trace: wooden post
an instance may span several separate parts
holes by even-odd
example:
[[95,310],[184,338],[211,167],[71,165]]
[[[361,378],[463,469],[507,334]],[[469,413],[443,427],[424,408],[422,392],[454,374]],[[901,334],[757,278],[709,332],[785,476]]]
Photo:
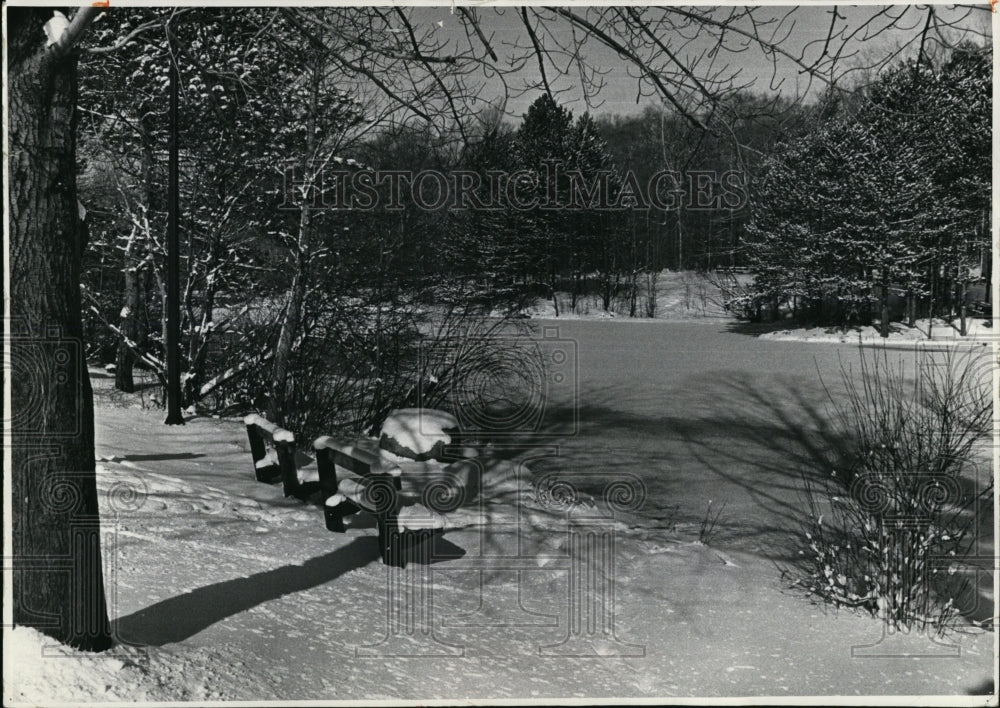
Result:
[[388,529],[395,521],[399,505],[400,477],[380,469],[373,473],[372,466],[377,463],[377,458],[362,450],[338,449],[338,443],[329,437],[321,437],[314,442],[319,476],[319,485],[324,504],[324,513],[327,529],[334,532],[345,532],[344,517],[360,512],[359,506],[346,498],[333,505],[327,505],[327,501],[338,493],[337,465],[363,478],[367,487],[366,492],[376,507],[373,512],[379,522],[379,535],[380,555],[385,563],[389,557],[395,558],[397,554],[387,554],[389,538]]
[[334,532],[342,533],[346,531],[343,519],[348,516],[358,512],[359,508],[348,500],[344,499],[337,504],[331,505],[327,503],[337,492],[338,483],[336,469],[331,450],[324,448],[316,449],[316,456],[321,495],[324,505],[324,517],[327,530]]
[[324,448],[316,450],[316,457],[320,486],[324,500],[332,496],[337,493],[337,479],[336,468],[329,449]]
[[263,439],[255,424],[246,424],[247,433],[249,442],[256,480],[260,482],[270,482],[271,478],[268,472],[268,468],[258,466],[258,463],[266,457],[266,447]]
[[279,441],[274,444],[278,459],[278,465],[283,485],[284,497],[297,496],[300,491],[301,486],[298,477],[298,473],[294,458],[294,444],[286,441]]

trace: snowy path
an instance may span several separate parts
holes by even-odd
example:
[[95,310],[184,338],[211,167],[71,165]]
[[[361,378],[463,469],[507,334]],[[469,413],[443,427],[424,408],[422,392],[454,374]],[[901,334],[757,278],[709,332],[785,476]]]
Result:
[[[614,569],[591,558],[580,577],[614,582],[614,632],[619,642],[595,641],[571,647],[559,644],[571,635],[568,555],[559,515],[535,507],[509,483],[491,494],[493,524],[448,531],[437,551],[454,556],[427,566],[412,564],[400,579],[378,562],[374,528],[360,516],[345,535],[326,532],[320,509],[281,498],[279,487],[255,483],[240,422],[195,418],[181,429],[162,426],[162,412],[102,404],[97,411],[97,446],[105,521],[115,540],[105,545],[112,610],[122,640],[145,648],[121,647],[113,657],[47,660],[8,694],[34,701],[54,690],[65,700],[314,699],[503,697],[782,696],[838,694],[962,694],[983,690],[992,675],[994,634],[977,632],[952,636],[958,650],[919,635],[883,637],[880,624],[869,618],[818,606],[787,590],[774,565],[790,551],[788,525],[798,512],[798,470],[825,456],[829,440],[815,368],[836,383],[837,349],[756,340],[718,331],[718,325],[559,323],[561,335],[575,340],[579,355],[579,435],[545,439],[559,444],[559,455],[531,462],[535,475],[558,471],[589,480],[629,471],[646,483],[647,505],[614,529]],[[389,587],[404,593],[427,586],[433,637],[416,631],[395,643],[377,644],[389,631]],[[709,547],[695,542],[708,499],[727,505]],[[556,394],[547,433],[565,427],[571,398]],[[144,486],[144,493],[132,500],[114,492],[120,481]],[[33,637],[18,629],[20,643],[31,650]],[[492,461],[496,471],[511,470],[511,464]]]

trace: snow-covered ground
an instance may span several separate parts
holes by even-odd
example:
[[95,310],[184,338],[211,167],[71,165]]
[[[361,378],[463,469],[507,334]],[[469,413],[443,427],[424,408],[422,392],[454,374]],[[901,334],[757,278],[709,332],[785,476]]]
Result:
[[[612,319],[633,322],[684,322],[711,319],[718,320],[730,317],[722,305],[724,299],[719,289],[713,282],[716,276],[708,276],[692,271],[673,271],[665,269],[658,274],[655,286],[656,304],[653,317],[648,317],[645,303],[648,286],[644,281],[640,281],[640,296],[637,303],[637,317],[629,317],[628,305],[620,300],[615,302],[610,310],[605,311],[599,295],[581,295],[573,309],[571,293],[562,291],[557,292],[556,297],[559,304],[558,320],[605,320]],[[550,297],[540,297],[523,312],[534,319],[556,319],[555,306]],[[752,276],[738,275],[739,280],[749,280]]]
[[[969,625],[938,643],[921,633],[884,635],[881,624],[867,616],[829,609],[790,589],[777,568],[794,557],[801,471],[823,468],[833,441],[818,367],[836,396],[839,362],[857,356],[856,347],[767,341],[727,331],[722,323],[637,327],[622,322],[561,322],[559,335],[573,352],[563,385],[550,387],[538,437],[520,436],[481,451],[482,493],[466,501],[436,545],[433,564],[412,563],[402,573],[380,565],[371,518],[352,516],[346,534],[326,532],[321,508],[281,497],[280,486],[256,483],[242,421],[194,417],[182,428],[162,425],[163,413],[109,392],[110,379],[96,377],[97,447],[110,609],[122,645],[105,655],[89,657],[53,646],[29,629],[5,632],[5,702],[26,704],[130,701],[307,700],[611,697],[975,694],[992,691],[996,635]],[[608,481],[636,482],[642,507],[611,516],[601,490]],[[405,493],[415,495],[441,471],[438,463],[404,463]],[[724,511],[706,546],[697,539],[708,500]],[[578,488],[577,504],[561,505],[567,491],[552,474]],[[995,554],[990,518],[981,552]],[[992,578],[979,589],[982,602],[992,602]],[[612,496],[620,506],[630,507],[628,496]]]
[[853,326],[844,331],[836,327],[809,327],[774,329],[761,333],[760,337],[764,339],[818,343],[848,343],[894,347],[924,347],[988,345],[1000,339],[1000,333],[994,323],[983,319],[970,317],[967,321],[967,331],[965,336],[960,335],[957,318],[952,324],[936,317],[932,323],[926,318],[917,320],[913,329],[898,322],[891,323],[888,338],[881,337],[878,326]]
[[[598,295],[587,295],[579,298],[575,310],[571,305],[571,293],[562,291],[556,293],[560,311],[557,317],[551,297],[539,297],[522,312],[533,319],[564,321],[589,320],[611,320],[634,323],[733,322],[732,315],[723,308],[725,298],[717,284],[721,276],[690,271],[663,270],[657,277],[655,314],[652,318],[645,315],[644,293],[639,300],[636,317],[629,317],[625,303],[616,302],[610,311],[605,311]],[[987,323],[984,318],[970,316],[967,320],[967,332],[964,337],[959,334],[957,317],[952,323],[936,317],[932,324],[927,318],[917,319],[913,328],[899,322],[891,322],[889,338],[881,337],[877,326],[851,326],[845,331],[838,327],[787,327],[779,323],[739,324],[739,329],[746,333],[759,335],[763,339],[816,343],[874,344],[888,347],[947,346],[999,341],[1000,335],[997,322]],[[753,275],[738,274],[733,277],[744,283],[752,281]]]

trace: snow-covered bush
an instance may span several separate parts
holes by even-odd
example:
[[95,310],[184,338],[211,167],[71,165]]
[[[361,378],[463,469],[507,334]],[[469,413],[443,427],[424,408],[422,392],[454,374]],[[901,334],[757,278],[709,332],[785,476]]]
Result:
[[944,629],[957,615],[956,600],[965,591],[966,577],[956,571],[974,545],[981,503],[992,495],[992,475],[973,475],[972,447],[992,416],[988,357],[974,352],[923,354],[910,376],[903,365],[890,365],[884,351],[873,354],[862,352],[860,376],[843,369],[848,402],[838,406],[841,427],[852,443],[845,473],[833,473],[819,484],[806,480],[805,495],[809,513],[804,523],[796,584],[837,605],[863,608],[897,628],[929,623]]
[[846,494],[835,479],[806,491],[810,512],[803,531],[796,585],[838,606],[860,608],[897,628],[936,626],[940,631],[951,625],[959,613],[955,600],[967,591],[968,579],[955,571],[974,543],[969,505],[957,507],[943,501],[949,494],[949,485],[926,478],[921,501],[912,496],[913,483],[900,487],[868,480],[854,484]]

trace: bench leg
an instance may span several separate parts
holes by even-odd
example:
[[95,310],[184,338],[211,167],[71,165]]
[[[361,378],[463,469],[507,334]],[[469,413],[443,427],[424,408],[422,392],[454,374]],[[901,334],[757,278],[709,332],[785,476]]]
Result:
[[324,501],[338,492],[338,482],[337,478],[336,467],[331,457],[330,451],[326,449],[321,449],[316,452],[316,460],[319,477],[319,481],[320,487]]
[[298,473],[294,458],[294,450],[293,446],[286,442],[279,442],[275,444],[283,487],[284,497],[297,496],[300,490],[300,484],[298,478]]
[[[380,516],[378,525],[380,552],[384,564],[389,566],[405,568],[414,550],[426,543],[433,537],[442,533],[439,529],[400,530],[396,517],[384,517]],[[425,563],[430,561],[430,548],[421,555]]]
[[327,531],[344,533],[346,530],[343,519],[358,512],[359,508],[353,502],[345,501],[335,506],[324,506],[324,514]]
[[258,463],[266,457],[267,452],[265,443],[259,432],[257,431],[256,426],[251,424],[246,426],[254,469],[255,477],[258,482],[271,483],[274,479],[275,474],[277,470],[273,464],[265,467],[257,467]]
[[394,516],[378,515],[378,535],[380,555],[384,565],[403,568],[407,564],[401,541],[401,533],[398,527],[398,519]]

